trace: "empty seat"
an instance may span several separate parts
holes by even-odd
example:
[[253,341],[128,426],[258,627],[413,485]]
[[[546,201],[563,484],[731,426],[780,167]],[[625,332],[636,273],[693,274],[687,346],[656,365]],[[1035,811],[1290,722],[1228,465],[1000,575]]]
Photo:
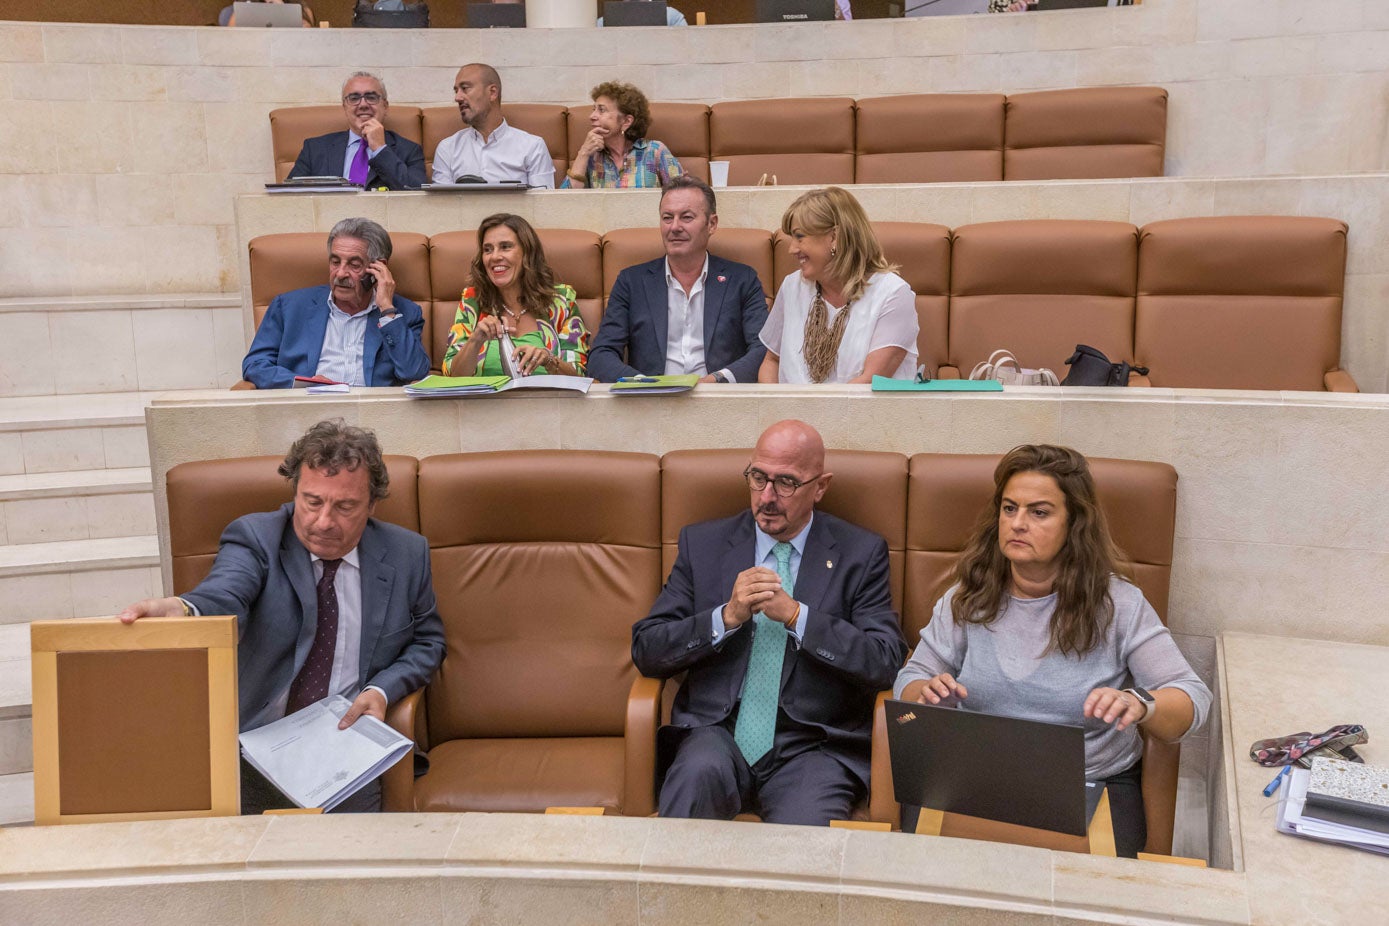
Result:
[[780,184],[845,184],[854,183],[854,102],[847,98],[818,98],[743,101],[715,103],[710,110],[710,144],[712,160],[729,160],[729,185],[754,185],[764,173],[775,175]]
[[1023,180],[1163,176],[1168,92],[1158,87],[1100,87],[1009,94],[1006,102],[1003,180]]
[[1152,385],[1209,388],[1358,391],[1350,376],[1339,369],[1347,224],[1327,217],[1249,216],[1180,219],[1151,223],[1141,230],[1135,344],[1138,361],[1149,366]]
[[947,181],[997,181],[1003,179],[1004,99],[1003,94],[921,94],[857,100],[855,181],[859,183],[917,183]]

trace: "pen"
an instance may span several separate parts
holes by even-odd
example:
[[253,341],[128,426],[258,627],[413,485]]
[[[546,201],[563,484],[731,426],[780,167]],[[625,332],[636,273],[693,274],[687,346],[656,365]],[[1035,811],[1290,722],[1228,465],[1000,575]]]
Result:
[[1271,797],[1279,788],[1284,777],[1288,775],[1292,766],[1285,766],[1263,790],[1264,797]]
[[660,381],[656,377],[640,375],[633,377],[621,377],[616,381],[620,383],[654,383]]

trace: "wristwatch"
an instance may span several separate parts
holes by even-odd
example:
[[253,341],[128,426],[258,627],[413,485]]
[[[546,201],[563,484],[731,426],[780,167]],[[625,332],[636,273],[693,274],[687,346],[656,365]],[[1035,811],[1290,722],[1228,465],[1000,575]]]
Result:
[[714,381],[717,383],[725,384],[729,382],[729,379],[720,371],[712,374]]
[[1135,685],[1124,690],[1125,692],[1132,695],[1140,701],[1145,707],[1145,714],[1137,721],[1140,725],[1145,722],[1151,717],[1155,704],[1155,697],[1144,688]]

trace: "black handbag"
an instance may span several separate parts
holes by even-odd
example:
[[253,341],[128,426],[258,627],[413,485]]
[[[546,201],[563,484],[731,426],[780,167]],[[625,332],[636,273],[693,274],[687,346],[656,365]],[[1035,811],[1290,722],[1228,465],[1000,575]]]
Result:
[[429,9],[427,3],[406,3],[399,9],[377,9],[371,0],[358,0],[354,9],[352,23],[353,27],[386,28],[429,28]]
[[1130,371],[1146,376],[1149,371],[1147,367],[1130,366],[1127,362],[1113,363],[1100,351],[1087,345],[1078,344],[1072,356],[1065,362],[1070,368],[1066,376],[1061,382],[1061,386],[1128,386]]

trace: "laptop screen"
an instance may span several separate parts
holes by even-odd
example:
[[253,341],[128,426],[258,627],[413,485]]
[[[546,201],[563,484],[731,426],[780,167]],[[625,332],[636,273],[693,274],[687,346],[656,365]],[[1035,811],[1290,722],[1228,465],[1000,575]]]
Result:
[[834,20],[835,0],[756,0],[755,13],[756,21],[763,23],[774,22],[827,21]]
[[665,26],[667,22],[667,3],[662,0],[607,0],[604,4],[604,26]]
[[467,3],[467,28],[524,28],[526,24],[525,4],[513,2],[498,3]]

